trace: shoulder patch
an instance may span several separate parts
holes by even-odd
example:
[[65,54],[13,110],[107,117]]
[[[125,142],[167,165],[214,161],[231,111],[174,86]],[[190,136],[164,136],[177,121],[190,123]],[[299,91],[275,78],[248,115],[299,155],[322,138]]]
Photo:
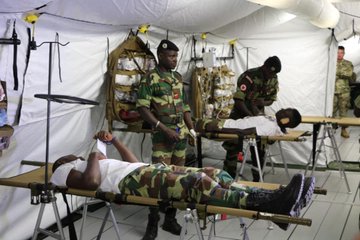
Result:
[[247,90],[247,86],[244,84],[243,83],[240,87],[241,92],[242,91],[246,91]]

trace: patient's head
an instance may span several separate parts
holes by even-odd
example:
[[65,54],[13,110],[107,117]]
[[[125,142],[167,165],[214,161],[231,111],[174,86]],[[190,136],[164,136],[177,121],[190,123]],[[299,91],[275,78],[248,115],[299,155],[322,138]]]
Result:
[[69,155],[63,156],[58,159],[53,163],[52,172],[55,172],[56,169],[63,164],[74,161],[74,160],[79,159],[84,159],[81,157],[77,157],[77,156],[70,154],[72,155]]
[[278,124],[280,128],[294,128],[298,126],[301,123],[302,119],[302,118],[298,110],[294,108],[285,108],[287,109],[283,109],[279,110],[276,114],[276,117]]

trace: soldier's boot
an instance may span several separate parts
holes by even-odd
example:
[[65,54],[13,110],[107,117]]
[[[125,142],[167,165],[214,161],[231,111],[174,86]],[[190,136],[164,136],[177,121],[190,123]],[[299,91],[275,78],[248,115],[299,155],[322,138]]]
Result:
[[142,240],[155,240],[156,236],[157,238],[158,228],[158,223],[160,219],[158,212],[150,210],[150,214],[148,216],[148,222],[145,234]]
[[182,227],[179,225],[175,217],[176,215],[176,208],[170,208],[166,210],[164,222],[162,226],[162,229],[175,235],[180,235]]
[[299,201],[294,209],[295,214],[296,212],[295,216],[298,217],[300,216],[300,210],[308,205],[312,197],[315,187],[315,177],[313,176],[311,177],[305,177],[304,182],[303,190]]
[[[304,176],[301,174],[296,174],[287,186],[278,190],[276,190],[272,193],[268,191],[264,191],[260,190],[249,194],[246,199],[246,209],[251,210],[266,212],[291,216],[296,216],[297,212],[296,208],[302,194],[304,182]],[[276,224],[283,230],[287,230],[290,224],[286,223],[273,222]]]
[[341,131],[341,136],[344,138],[349,138],[350,137],[348,132],[347,132],[346,128],[342,128]]

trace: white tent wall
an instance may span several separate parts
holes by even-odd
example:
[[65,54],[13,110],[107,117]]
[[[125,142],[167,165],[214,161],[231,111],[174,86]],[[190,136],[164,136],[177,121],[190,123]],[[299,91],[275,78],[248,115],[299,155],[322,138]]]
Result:
[[[54,44],[53,50],[52,93],[68,95],[99,101],[100,105],[96,107],[68,104],[51,103],[49,161],[52,162],[61,156],[72,153],[78,155],[87,156],[93,146],[92,135],[104,126],[104,76],[106,71],[107,51],[107,38],[109,38],[110,51],[126,38],[128,32],[111,26],[106,29],[92,24],[76,24],[68,20],[59,21],[59,17],[46,16],[36,24],[36,38],[37,44],[47,41],[55,41],[55,33],[59,32],[59,41],[63,43],[70,42],[66,47],[60,47],[60,57],[62,77],[62,82],[60,82],[58,70],[58,55]],[[47,93],[48,79],[49,45],[45,44],[32,52],[24,86],[22,80],[26,50],[27,35],[25,33],[25,25],[17,15],[3,16],[1,23],[6,23],[7,19],[17,20],[16,30],[23,43],[19,46],[18,57],[19,91],[13,90],[12,63],[12,47],[2,47],[0,62],[2,68],[0,79],[6,80],[8,87],[8,107],[9,123],[14,124],[23,86],[24,88],[19,126],[14,126],[15,130],[9,149],[3,152],[0,163],[0,177],[10,177],[27,171],[33,168],[19,165],[22,159],[45,162],[46,110],[46,100],[33,98],[35,93]],[[0,239],[24,239],[32,235],[39,207],[30,205],[30,190],[0,186],[1,213],[0,217],[2,224],[0,230]],[[50,204],[43,218],[43,227],[48,226],[54,222],[54,215]],[[65,216],[66,210],[61,199],[59,203],[61,216]],[[73,197],[74,209],[82,202]],[[11,36],[12,29],[9,34],[2,36],[7,38]],[[2,31],[6,26],[2,25]]]
[[[45,8],[54,15],[42,14],[36,24],[35,37],[37,44],[47,41],[54,41],[58,31],[60,43],[70,42],[66,47],[60,47],[60,56],[62,83],[59,78],[58,55],[56,47],[53,52],[52,93],[68,95],[99,101],[100,105],[96,107],[55,103],[51,103],[50,152],[50,163],[62,155],[72,153],[86,156],[93,146],[92,136],[98,130],[106,127],[104,120],[104,75],[106,71],[107,43],[108,37],[110,52],[125,39],[130,28],[143,23],[150,23],[159,27],[150,26],[148,35],[141,35],[142,40],[149,41],[152,51],[156,54],[156,47],[169,28],[169,38],[180,46],[178,71],[184,76],[185,81],[189,82],[191,73],[195,66],[190,60],[192,53],[192,31],[198,37],[203,32],[215,30],[216,34],[208,33],[207,47],[215,47],[217,56],[229,56],[230,50],[229,39],[238,38],[235,47],[235,58],[226,62],[230,68],[236,72],[235,80],[244,70],[261,65],[268,56],[278,55],[282,61],[283,68],[279,75],[280,89],[277,101],[267,109],[268,114],[284,107],[296,107],[305,115],[330,115],[335,76],[336,52],[337,43],[332,39],[330,30],[317,28],[305,21],[290,16],[286,13],[237,0],[229,1],[227,7],[222,1],[154,1],[150,4],[146,1],[126,1],[126,7],[116,7],[116,1],[89,1],[85,4],[80,1],[53,1]],[[12,62],[12,47],[7,45],[0,46],[0,79],[7,81],[9,124],[15,124],[23,87],[21,115],[9,148],[3,152],[0,162],[0,177],[9,177],[28,171],[31,167],[19,166],[22,159],[44,161],[45,157],[46,101],[34,98],[35,93],[47,93],[49,50],[48,45],[41,46],[36,51],[32,51],[24,85],[22,75],[24,71],[27,42],[26,27],[32,27],[21,19],[22,13],[47,2],[38,0],[35,7],[33,3],[25,2],[17,5],[11,0],[5,0],[2,6],[8,12],[20,12],[15,14],[0,13],[0,37],[11,38],[12,25],[6,25],[9,19],[11,24],[16,18],[16,30],[22,42],[18,50],[19,91],[13,91]],[[32,235],[39,207],[30,205],[30,191],[26,189],[0,187],[1,214],[0,239],[24,239]],[[143,161],[149,162],[151,152],[151,145],[148,134],[142,146],[143,134],[135,134],[116,133]],[[310,143],[284,145],[286,158],[291,162],[303,164],[309,157]],[[51,209],[48,205],[43,221],[45,227],[54,222],[54,216]],[[55,15],[61,15],[70,18],[85,20],[100,23],[96,24],[62,18]],[[59,204],[61,216],[65,214],[64,205],[60,199]],[[77,198],[73,198],[74,208],[83,202]],[[196,52],[200,55],[202,46],[198,40]],[[241,24],[239,19],[247,16],[247,24]],[[303,125],[301,129],[311,130],[311,126]],[[221,9],[221,14],[213,9]],[[249,59],[246,53],[247,47],[249,51]],[[110,155],[117,154],[111,151]],[[187,31],[186,24],[190,26]]]

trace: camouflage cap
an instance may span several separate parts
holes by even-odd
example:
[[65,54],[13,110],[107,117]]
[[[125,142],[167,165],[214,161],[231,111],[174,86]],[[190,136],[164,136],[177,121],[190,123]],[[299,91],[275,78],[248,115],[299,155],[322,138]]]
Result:
[[272,56],[272,57],[267,58],[264,63],[264,64],[269,70],[273,72],[278,73],[281,71],[281,63],[280,59],[276,56]]
[[179,51],[178,47],[172,42],[168,40],[165,39],[161,41],[158,47],[158,51],[166,50],[170,50]]

